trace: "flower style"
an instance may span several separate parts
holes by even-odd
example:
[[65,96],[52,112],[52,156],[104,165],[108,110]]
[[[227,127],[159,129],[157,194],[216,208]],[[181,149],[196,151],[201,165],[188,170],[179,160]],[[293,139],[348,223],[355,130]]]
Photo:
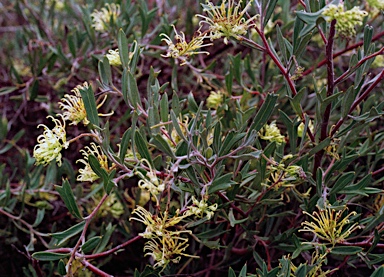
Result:
[[138,217],[131,217],[130,220],[136,220],[146,225],[146,229],[144,233],[138,234],[143,237],[150,240],[145,243],[144,250],[148,252],[144,256],[148,255],[153,257],[156,262],[154,267],[161,267],[165,268],[170,262],[177,263],[181,260],[181,256],[198,257],[183,253],[188,246],[188,239],[180,237],[182,233],[191,233],[191,230],[181,230],[173,231],[169,230],[181,221],[181,220],[188,215],[179,216],[177,210],[175,216],[168,218],[168,212],[164,212],[164,214],[159,216],[153,215],[141,206],[137,206],[137,208],[131,213],[136,215]]
[[260,138],[264,140],[267,140],[272,142],[274,141],[278,144],[280,144],[285,141],[285,137],[282,135],[281,134],[279,129],[276,125],[276,121],[272,121],[270,125],[265,125],[263,129],[263,133],[259,133]]
[[166,55],[161,55],[164,57],[171,57],[176,59],[180,59],[182,62],[180,65],[186,64],[188,58],[193,55],[200,54],[205,54],[209,55],[209,52],[205,51],[199,51],[200,48],[212,45],[213,44],[204,44],[205,35],[202,35],[198,30],[196,36],[194,36],[190,42],[187,42],[184,33],[180,31],[180,35],[177,31],[174,25],[172,25],[174,30],[175,34],[176,43],[174,43],[170,37],[163,33],[159,36],[165,37],[161,40],[166,42],[168,46],[168,50]]
[[234,0],[228,0],[228,4],[226,5],[227,0],[223,0],[221,6],[214,6],[212,2],[207,1],[206,5],[202,5],[204,9],[208,14],[208,16],[196,15],[204,20],[200,22],[200,25],[205,24],[204,23],[209,25],[210,34],[208,37],[212,40],[218,39],[224,36],[224,43],[228,45],[228,38],[233,37],[237,39],[241,36],[246,34],[248,29],[255,25],[254,21],[257,19],[258,15],[253,16],[247,20],[243,17],[249,7],[250,7],[253,0],[249,1],[243,10],[241,10],[241,6],[242,0],[239,0],[238,4],[235,7]]
[[62,115],[59,115],[62,117],[63,121],[56,119],[52,116],[48,116],[47,118],[51,118],[55,124],[55,126],[51,131],[46,125],[40,124],[38,125],[38,129],[41,125],[44,129],[44,133],[37,138],[38,144],[34,148],[33,156],[36,160],[35,164],[43,164],[44,166],[48,164],[55,159],[59,166],[61,166],[61,159],[62,157],[61,152],[62,148],[68,148],[68,143],[66,140],[65,122]]
[[208,98],[207,99],[207,107],[210,108],[217,109],[223,102],[224,98],[224,94],[222,90],[220,90],[216,92],[212,90]]
[[83,149],[79,151],[83,154],[84,158],[82,159],[77,160],[76,163],[79,162],[84,163],[85,167],[81,169],[79,169],[79,173],[80,173],[77,178],[78,181],[85,182],[87,181],[92,182],[98,179],[99,177],[92,169],[88,161],[88,158],[90,154],[94,155],[98,160],[100,164],[101,168],[103,168],[107,171],[109,172],[111,170],[108,165],[108,160],[106,155],[102,153],[101,147],[96,145],[95,143],[91,142],[90,147],[87,146]]
[[337,21],[336,28],[339,33],[342,37],[351,37],[355,36],[356,32],[354,28],[355,25],[359,26],[362,25],[363,18],[368,15],[368,13],[359,9],[359,7],[355,6],[350,10],[344,11],[343,3],[337,6],[332,4],[325,8],[322,14],[328,22],[335,20]]
[[313,222],[306,221],[302,223],[303,228],[298,231],[312,232],[315,235],[321,239],[328,241],[333,245],[342,242],[354,231],[361,227],[356,223],[352,224],[349,228],[344,228],[350,223],[349,218],[357,214],[356,212],[352,212],[343,218],[342,217],[343,213],[347,210],[347,207],[341,210],[336,211],[335,209],[328,205],[327,205],[325,209],[320,209],[318,206],[319,212],[314,211],[312,215],[304,211],[302,212],[308,215],[313,219]]
[[136,170],[135,174],[139,176],[141,179],[138,184],[139,188],[142,189],[149,191],[152,195],[156,197],[159,194],[164,191],[165,187],[165,184],[160,182],[158,178],[157,179],[156,171],[152,168],[150,164],[146,159],[142,159],[141,162],[142,164],[146,164],[149,169],[149,173],[148,171],[145,176],[138,170]]
[[[63,114],[63,118],[66,120],[71,121],[70,125],[76,125],[80,122],[83,122],[84,125],[88,125],[90,123],[88,119],[83,100],[81,96],[80,90],[84,90],[89,88],[88,82],[84,82],[83,85],[78,85],[71,91],[76,95],[71,95],[65,94],[64,96],[59,103],[60,109],[64,111]],[[107,94],[97,106],[97,109],[101,107],[105,102],[107,98]],[[105,114],[97,114],[100,116],[109,116],[113,114],[113,110],[111,113]]]
[[119,50],[117,49],[115,50],[109,50],[108,53],[110,54],[106,54],[106,56],[109,61],[110,65],[114,66],[118,66],[122,65],[121,58],[120,60]]
[[203,199],[200,201],[199,201],[193,196],[192,195],[192,200],[193,206],[189,207],[189,211],[188,209],[185,214],[189,216],[191,215],[195,215],[198,217],[203,217],[205,213],[208,220],[210,220],[213,216],[215,211],[217,210],[218,204],[216,203],[212,205],[208,206],[208,205],[205,199]]
[[91,13],[92,20],[93,22],[92,27],[97,31],[103,32],[107,31],[110,24],[115,22],[118,17],[120,14],[120,6],[121,5],[112,3],[112,4],[107,3],[100,11],[96,10],[93,10],[95,11]]

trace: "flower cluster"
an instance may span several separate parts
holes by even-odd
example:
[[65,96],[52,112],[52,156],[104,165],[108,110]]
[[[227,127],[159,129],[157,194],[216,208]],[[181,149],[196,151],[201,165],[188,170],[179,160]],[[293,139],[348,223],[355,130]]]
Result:
[[198,257],[183,253],[188,246],[188,239],[180,236],[184,233],[192,233],[188,230],[178,230],[176,231],[170,230],[184,218],[188,215],[179,216],[177,210],[175,216],[171,217],[168,217],[168,212],[164,212],[164,214],[159,216],[157,215],[153,215],[141,206],[138,206],[131,214],[138,217],[131,217],[130,220],[136,220],[146,225],[145,232],[138,235],[150,240],[145,243],[144,249],[147,253],[144,256],[152,256],[155,261],[154,267],[162,267],[163,269],[171,262],[176,263],[180,262],[181,256],[193,257],[197,258]]
[[185,34],[182,32],[178,33],[174,25],[173,24],[173,28],[175,33],[175,37],[176,43],[174,43],[170,37],[165,34],[161,34],[164,38],[161,40],[166,42],[168,46],[168,50],[166,55],[161,55],[164,57],[171,57],[176,59],[180,59],[182,61],[181,65],[184,65],[187,61],[187,60],[191,55],[202,54],[210,54],[206,51],[199,51],[200,48],[212,45],[213,44],[204,44],[205,36],[198,31],[197,30],[197,35],[193,36],[192,40],[189,42],[186,41]]
[[280,144],[284,142],[285,141],[285,137],[282,135],[281,134],[279,129],[276,125],[276,123],[274,120],[270,125],[266,125],[264,126],[262,131],[259,135],[261,139],[266,140],[273,142],[274,141],[278,144]]
[[350,223],[349,218],[357,214],[356,212],[352,212],[347,215],[343,217],[344,212],[347,210],[347,207],[341,210],[336,211],[335,209],[328,205],[323,209],[319,208],[319,212],[313,212],[313,214],[310,214],[305,211],[302,212],[308,215],[313,219],[313,222],[306,221],[302,223],[303,229],[299,230],[300,231],[311,232],[315,235],[321,239],[328,241],[333,245],[342,242],[354,231],[360,228],[357,222],[348,227]]
[[51,130],[45,125],[39,123],[38,127],[43,126],[44,130],[43,134],[38,137],[37,140],[38,144],[34,148],[33,156],[36,160],[35,164],[40,164],[45,165],[49,164],[52,160],[56,160],[59,166],[61,166],[61,159],[62,157],[61,152],[62,148],[68,148],[68,143],[66,140],[65,122],[62,115],[61,116],[64,122],[51,116],[46,117],[51,119],[55,123],[55,127]]
[[218,205],[217,203],[214,204],[209,206],[207,203],[208,202],[204,199],[203,199],[200,201],[199,201],[193,196],[192,195],[192,200],[193,206],[190,206],[188,210],[186,211],[185,215],[191,216],[189,215],[195,215],[198,217],[203,217],[205,213],[205,215],[209,221],[212,217],[213,217],[214,213],[217,209]]
[[356,33],[355,29],[355,25],[359,26],[362,25],[363,18],[368,15],[368,13],[359,9],[360,8],[356,6],[350,10],[344,11],[344,7],[342,3],[337,6],[332,4],[325,8],[322,14],[325,16],[326,20],[330,22],[330,21],[335,20],[337,21],[336,28],[339,34],[343,37],[353,37]]
[[164,191],[165,187],[165,184],[160,181],[157,176],[155,171],[150,164],[146,159],[142,159],[140,164],[142,164],[149,168],[149,170],[146,174],[144,177],[144,175],[141,171],[137,170],[135,174],[139,176],[141,179],[138,184],[139,188],[145,190],[149,192],[155,197],[159,194]]
[[114,23],[120,14],[120,5],[112,3],[112,4],[107,3],[100,11],[96,10],[93,11],[91,15],[93,24],[92,25],[92,26],[95,30],[100,32],[104,32],[108,30],[109,25]]
[[82,163],[86,166],[85,167],[81,169],[79,169],[79,175],[77,178],[78,181],[85,182],[87,181],[92,182],[98,179],[99,177],[92,169],[89,163],[88,159],[89,155],[94,155],[98,160],[102,169],[103,167],[109,173],[110,169],[108,165],[108,160],[106,155],[102,152],[101,147],[96,145],[95,143],[91,142],[90,147],[87,146],[83,149],[79,151],[83,154],[84,158],[76,161]]
[[64,111],[63,114],[63,118],[66,120],[71,121],[70,125],[76,125],[80,122],[83,122],[84,126],[89,124],[83,100],[81,96],[80,90],[87,89],[89,86],[87,82],[84,82],[83,85],[78,85],[72,91],[74,95],[65,94],[64,96],[58,104],[60,108]]
[[207,1],[206,5],[203,5],[204,11],[208,13],[208,16],[198,15],[197,16],[203,19],[200,23],[200,25],[206,24],[209,25],[209,31],[210,33],[208,37],[212,40],[218,39],[224,36],[224,43],[228,45],[228,39],[231,37],[237,38],[246,34],[248,29],[255,24],[255,20],[257,19],[258,15],[253,16],[246,20],[244,16],[247,10],[251,5],[253,1],[249,1],[243,9],[241,9],[242,0],[239,0],[236,6],[233,0],[228,0],[228,5],[226,0],[223,0],[220,6],[216,6],[211,2]]
[[222,90],[220,90],[216,92],[212,90],[208,98],[207,99],[207,106],[208,108],[217,109],[223,102],[224,98],[224,94]]

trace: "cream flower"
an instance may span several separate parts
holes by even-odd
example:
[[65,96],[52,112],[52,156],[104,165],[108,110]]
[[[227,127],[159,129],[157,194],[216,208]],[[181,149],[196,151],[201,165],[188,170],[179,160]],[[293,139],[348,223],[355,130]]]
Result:
[[193,37],[191,41],[189,42],[186,41],[185,34],[182,32],[178,33],[174,25],[172,25],[174,30],[175,34],[176,43],[173,43],[172,39],[164,33],[159,36],[165,37],[161,40],[166,42],[168,46],[168,50],[166,55],[161,55],[164,57],[171,57],[176,59],[180,59],[182,61],[181,65],[185,64],[190,56],[198,54],[205,54],[209,55],[209,52],[205,51],[199,51],[200,48],[212,45],[213,44],[204,44],[204,40],[205,36],[200,33],[200,31],[197,31],[197,35]]
[[51,130],[45,125],[39,123],[38,127],[43,126],[44,130],[43,134],[38,137],[37,140],[38,144],[34,148],[33,156],[36,160],[36,165],[41,164],[45,165],[49,164],[52,160],[56,160],[59,166],[61,166],[61,159],[62,157],[61,152],[62,148],[68,148],[68,143],[66,140],[65,122],[62,115],[59,115],[62,117],[63,121],[56,119],[52,116],[48,116],[47,118],[51,118],[55,124],[55,127]]
[[[303,137],[303,133],[305,125],[302,121],[298,127],[297,132],[298,137]],[[313,124],[311,120],[309,120],[308,127],[307,127],[312,133],[314,132],[314,128]],[[305,134],[304,135],[305,137]]]
[[274,121],[269,125],[265,125],[262,133],[259,133],[260,138],[261,138],[264,140],[268,140],[272,142],[274,141],[279,144],[280,144],[285,141],[285,137],[282,135],[281,134],[279,129],[276,125],[275,121]]
[[199,201],[193,196],[192,195],[192,200],[193,206],[190,206],[188,210],[187,210],[185,214],[189,216],[191,215],[195,215],[198,217],[202,217],[205,215],[209,221],[212,217],[213,217],[214,213],[217,209],[218,205],[217,203],[214,204],[209,206],[206,201],[207,200],[203,199],[200,201]]
[[149,169],[149,173],[148,171],[145,176],[138,170],[137,169],[135,174],[139,176],[141,179],[138,184],[139,188],[142,189],[149,191],[152,195],[156,197],[159,194],[164,191],[165,187],[165,184],[160,181],[157,177],[156,172],[151,166],[149,162],[145,159],[141,159],[141,163],[146,165]]
[[78,181],[85,182],[87,181],[92,182],[98,179],[99,177],[92,169],[88,161],[88,156],[91,154],[95,156],[98,160],[100,164],[100,166],[106,170],[106,171],[110,171],[110,169],[108,165],[108,161],[107,157],[102,151],[100,146],[96,146],[96,144],[92,142],[91,141],[90,147],[87,146],[83,149],[79,151],[83,154],[84,158],[82,159],[77,160],[76,163],[78,162],[82,163],[86,166],[85,167],[81,169],[79,169],[79,173],[80,173],[77,178]]
[[115,22],[118,17],[120,14],[120,5],[112,3],[112,4],[107,3],[100,11],[96,10],[93,10],[95,11],[91,13],[92,20],[93,22],[92,27],[97,31],[103,32],[107,31],[110,24]]
[[88,82],[84,82],[83,85],[79,85],[70,91],[74,93],[74,95],[65,94],[64,96],[58,104],[60,108],[64,111],[63,114],[65,120],[71,121],[70,125],[76,125],[82,121],[84,125],[88,125],[89,123],[86,112],[83,100],[80,93],[80,90],[89,88]]
[[241,10],[241,6],[242,0],[239,0],[236,6],[233,0],[228,0],[228,5],[226,0],[223,0],[221,6],[214,6],[212,2],[207,1],[205,5],[203,4],[204,11],[208,13],[208,16],[196,15],[204,20],[200,22],[200,25],[206,24],[210,25],[209,26],[210,35],[208,37],[212,40],[218,39],[224,36],[224,43],[228,45],[228,39],[231,37],[238,39],[239,36],[245,35],[250,27],[254,25],[254,21],[257,19],[258,15],[253,16],[246,20],[244,16],[247,10],[252,4],[253,0],[249,1],[243,10]]
[[110,65],[114,66],[118,66],[122,65],[121,58],[120,60],[119,50],[117,49],[115,50],[109,50],[108,53],[110,54],[106,54],[106,56],[109,61]]
[[359,7],[355,6],[350,10],[344,11],[344,7],[342,3],[337,6],[332,4],[325,8],[322,14],[323,14],[328,22],[335,20],[337,21],[336,25],[336,29],[341,36],[346,37],[350,37],[355,36],[356,32],[354,27],[355,25],[359,26],[363,24],[364,17],[368,15],[368,13],[359,9]]
[[207,99],[207,107],[210,108],[216,109],[223,103],[224,95],[223,91],[221,90],[220,90],[216,92],[212,90],[209,96]]

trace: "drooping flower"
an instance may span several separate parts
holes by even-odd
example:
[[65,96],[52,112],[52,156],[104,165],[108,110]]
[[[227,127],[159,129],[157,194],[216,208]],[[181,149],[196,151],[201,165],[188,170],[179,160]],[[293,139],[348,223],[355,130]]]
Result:
[[139,176],[141,179],[138,184],[139,188],[142,189],[149,191],[152,195],[156,197],[159,194],[164,191],[165,187],[165,184],[160,180],[158,178],[155,171],[150,164],[146,159],[142,159],[141,162],[143,164],[149,168],[149,171],[144,175],[140,170],[136,170],[135,174]]
[[325,8],[322,14],[328,22],[333,21],[331,20],[336,20],[336,29],[342,37],[351,37],[355,36],[356,32],[355,30],[355,26],[362,26],[364,17],[368,15],[368,13],[359,9],[359,7],[355,6],[350,10],[344,11],[344,7],[342,3],[337,6],[333,4],[331,4]]
[[[87,125],[91,122],[87,119],[87,115],[83,100],[81,96],[80,90],[84,90],[89,88],[88,82],[84,82],[83,85],[78,85],[72,91],[74,95],[65,94],[64,96],[59,103],[60,109],[64,111],[63,114],[63,118],[66,120],[71,121],[70,125],[76,125],[80,122],[83,122],[84,125]],[[101,107],[107,99],[107,95],[105,95],[101,102],[97,105],[97,109]],[[111,113],[105,114],[97,114],[100,116],[109,116],[113,114],[113,110]]]
[[110,54],[106,54],[107,59],[108,58],[110,65],[114,66],[118,66],[122,65],[121,58],[120,60],[119,50],[117,49],[115,50],[109,50],[108,53]]
[[222,90],[218,90],[217,92],[213,91],[211,91],[211,92],[207,99],[207,107],[210,108],[217,109],[223,102],[224,98],[224,94]]
[[164,214],[157,215],[153,215],[141,206],[137,206],[137,208],[131,213],[137,217],[132,216],[129,220],[134,220],[143,223],[146,227],[145,232],[138,235],[150,240],[145,243],[144,250],[146,252],[145,256],[152,256],[155,261],[154,267],[161,267],[164,269],[170,262],[177,263],[179,262],[182,256],[197,258],[197,256],[193,256],[185,253],[184,252],[188,246],[188,239],[180,236],[184,233],[190,234],[191,230],[181,230],[173,227],[188,215],[179,216],[177,211],[173,217],[168,217],[168,212],[164,212]]
[[78,181],[85,182],[87,181],[92,182],[98,179],[99,177],[92,169],[89,163],[88,158],[91,154],[95,156],[98,160],[100,164],[101,168],[103,168],[108,172],[111,170],[108,165],[108,159],[106,155],[102,152],[101,147],[92,142],[91,141],[90,147],[87,146],[83,149],[79,151],[83,154],[83,159],[80,159],[75,162],[79,162],[84,164],[86,166],[83,168],[79,169],[79,173],[80,173],[77,178]]
[[193,206],[190,206],[188,210],[187,210],[185,214],[189,216],[191,215],[195,215],[200,218],[206,216],[209,221],[213,216],[215,211],[217,210],[218,204],[216,203],[212,205],[208,205],[206,200],[204,198],[200,201],[199,201],[193,196],[192,195],[192,200]]
[[327,241],[334,245],[337,243],[343,242],[353,231],[360,228],[357,222],[348,227],[350,223],[349,218],[357,214],[356,212],[352,212],[347,215],[343,217],[344,212],[348,209],[346,207],[338,211],[330,206],[328,204],[324,209],[320,209],[318,206],[319,212],[314,211],[311,215],[305,211],[302,212],[311,217],[313,221],[311,222],[306,221],[302,223],[303,228],[298,231],[311,232],[319,238]]
[[198,35],[193,36],[192,40],[189,42],[186,41],[185,34],[182,32],[178,33],[174,25],[172,25],[175,33],[175,37],[176,43],[174,43],[170,37],[163,33],[159,36],[165,37],[161,40],[166,42],[168,46],[168,50],[166,55],[161,55],[164,57],[171,57],[177,59],[179,59],[183,62],[179,65],[184,65],[189,57],[193,55],[200,54],[205,54],[209,55],[209,52],[205,51],[199,51],[200,48],[212,45],[213,44],[204,44],[205,35],[202,35],[199,30],[195,33]]
[[285,137],[282,135],[281,134],[279,129],[276,125],[276,121],[272,121],[270,125],[266,125],[264,126],[262,131],[259,135],[261,139],[266,140],[273,142],[274,141],[278,144],[280,144],[285,141]]
[[200,25],[206,24],[209,25],[209,31],[210,33],[208,37],[212,40],[218,39],[224,36],[224,43],[228,45],[228,39],[233,36],[236,40],[240,36],[245,35],[250,27],[254,25],[255,20],[257,19],[258,15],[253,16],[246,20],[244,16],[247,10],[252,4],[253,0],[250,0],[246,5],[244,9],[241,9],[242,0],[239,0],[237,5],[235,6],[235,0],[228,0],[228,5],[226,0],[223,0],[221,6],[214,6],[213,2],[207,1],[205,5],[203,3],[203,10],[208,13],[208,16],[198,15],[197,16],[203,19],[200,23]]
[[63,121],[56,119],[52,116],[48,116],[47,118],[51,118],[54,123],[55,123],[55,127],[51,130],[47,126],[43,124],[39,124],[38,127],[43,126],[44,130],[43,134],[38,137],[37,140],[38,144],[34,148],[33,156],[36,160],[35,164],[43,164],[44,166],[48,164],[55,159],[59,166],[61,166],[61,159],[62,157],[61,152],[62,148],[68,148],[68,143],[66,140],[65,122],[62,115],[59,115],[62,117]]
[[117,18],[120,14],[120,6],[121,5],[112,3],[112,4],[107,3],[100,11],[96,10],[95,10],[91,13],[92,23],[93,21],[92,27],[97,31],[103,32],[107,31],[111,23],[115,23]]
[[83,100],[80,93],[80,89],[87,89],[89,86],[87,82],[84,82],[83,85],[79,85],[70,91],[74,93],[74,95],[65,94],[64,96],[58,104],[60,108],[64,111],[63,114],[65,120],[71,121],[70,125],[76,125],[82,121],[84,125],[88,125],[89,123],[86,112]]

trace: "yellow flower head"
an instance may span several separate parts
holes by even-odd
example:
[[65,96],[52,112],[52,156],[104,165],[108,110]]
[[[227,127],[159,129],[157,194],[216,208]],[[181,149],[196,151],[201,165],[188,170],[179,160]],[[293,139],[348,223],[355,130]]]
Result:
[[[36,165],[41,164],[45,165],[49,164],[52,160],[56,160],[59,166],[61,166],[61,157],[62,159],[61,151],[64,146],[65,150],[68,146],[68,144],[66,141],[65,120],[62,121],[51,116],[46,117],[51,118],[55,124],[55,127],[51,130],[45,125],[39,123],[38,127],[43,126],[44,130],[43,134],[38,137],[37,140],[38,144],[34,148],[33,156],[36,160]],[[63,115],[60,115],[62,118],[63,120]]]
[[71,121],[70,125],[76,125],[82,121],[84,125],[88,125],[89,123],[84,105],[84,103],[80,93],[80,89],[87,89],[89,86],[87,82],[84,82],[83,85],[78,85],[72,91],[74,95],[65,94],[61,101],[58,105],[63,111],[63,118],[66,120]]
[[96,146],[96,144],[92,142],[91,141],[90,147],[87,146],[83,149],[79,151],[83,154],[84,158],[82,159],[77,160],[76,163],[79,162],[84,163],[85,167],[81,169],[79,169],[79,173],[80,173],[77,178],[78,181],[85,182],[87,181],[92,182],[98,179],[99,177],[92,169],[88,161],[88,156],[91,154],[95,156],[98,160],[100,164],[100,166],[109,172],[111,170],[108,166],[108,161],[107,157],[102,151],[100,146]]
[[120,60],[119,50],[117,49],[115,50],[109,50],[108,53],[110,54],[106,54],[107,59],[108,58],[110,65],[114,66],[118,66],[122,65],[121,58]]
[[199,201],[193,196],[192,195],[192,200],[193,206],[190,206],[188,210],[187,210],[185,214],[189,216],[191,215],[195,215],[198,217],[203,217],[205,213],[205,215],[209,221],[212,217],[213,217],[214,213],[217,209],[218,205],[217,203],[214,204],[209,206],[206,201],[207,200],[203,199],[200,201]]
[[186,41],[185,34],[182,32],[178,33],[174,25],[172,25],[174,30],[175,34],[176,43],[174,43],[170,37],[165,34],[161,34],[164,38],[161,40],[166,42],[168,46],[168,50],[166,55],[161,55],[164,57],[171,57],[176,59],[180,59],[182,61],[181,65],[185,64],[190,56],[198,54],[205,54],[209,55],[209,52],[205,51],[199,51],[200,48],[212,45],[213,44],[204,44],[205,35],[201,35],[200,31],[197,31],[197,35],[193,37],[191,41],[189,42]]
[[208,37],[212,40],[218,39],[224,36],[224,43],[228,45],[228,39],[231,37],[238,39],[239,36],[245,35],[250,27],[254,25],[254,21],[257,19],[258,15],[253,16],[247,20],[243,17],[249,7],[250,7],[253,1],[254,0],[250,0],[247,4],[244,9],[241,10],[241,6],[242,0],[239,0],[237,5],[235,6],[234,0],[228,0],[228,5],[226,0],[223,0],[221,6],[214,6],[212,2],[207,1],[205,5],[203,5],[204,11],[208,13],[208,16],[198,15],[197,16],[203,19],[200,23],[200,25],[204,24],[208,24],[209,26],[210,35]]
[[368,15],[368,13],[359,9],[359,7],[355,6],[350,10],[344,11],[344,7],[342,3],[337,6],[332,4],[325,8],[322,14],[323,14],[328,22],[335,20],[337,21],[336,25],[336,29],[341,36],[346,37],[353,37],[356,33],[355,29],[355,25],[359,26],[363,24],[364,17]]
[[151,165],[150,164],[146,159],[141,159],[141,163],[149,168],[149,171],[147,172],[145,176],[138,170],[137,169],[135,174],[139,176],[141,179],[138,184],[139,188],[145,190],[149,191],[152,195],[156,197],[159,194],[164,191],[166,185],[157,179],[156,170],[152,169]]
[[120,5],[112,3],[112,4],[107,3],[100,11],[96,10],[93,10],[95,11],[91,13],[92,20],[93,22],[92,27],[97,31],[103,32],[107,31],[110,24],[116,22],[116,20],[120,14]]
[[156,263],[155,263],[154,267],[163,267],[163,270],[170,262],[177,263],[181,260],[181,256],[185,256],[197,258],[197,257],[183,253],[188,246],[188,239],[180,237],[184,233],[192,233],[188,230],[180,230],[174,231],[174,226],[180,222],[180,221],[188,215],[178,216],[178,210],[175,216],[168,218],[168,212],[164,212],[164,214],[159,216],[153,215],[141,206],[137,206],[137,208],[131,213],[136,215],[138,217],[131,217],[130,220],[136,220],[146,225],[146,229],[144,233],[140,233],[139,235],[150,240],[145,243],[144,251],[148,252],[144,256],[152,256]]
[[343,242],[353,231],[360,228],[357,223],[352,224],[350,227],[346,228],[350,222],[349,218],[357,214],[356,212],[350,212],[347,216],[343,217],[343,213],[347,210],[347,207],[341,210],[336,211],[336,210],[328,205],[324,210],[319,208],[319,212],[314,211],[312,215],[304,211],[303,212],[311,217],[313,221],[311,222],[306,221],[302,223],[303,228],[299,231],[311,232],[315,235],[321,239],[328,241],[334,245],[337,243]]
[[212,90],[208,98],[207,99],[207,107],[210,108],[217,109],[223,102],[224,98],[224,94],[222,90],[220,90],[216,92]]
[[264,140],[267,140],[272,142],[274,141],[278,144],[280,144],[285,141],[285,137],[282,135],[281,134],[279,129],[276,125],[276,121],[272,121],[270,125],[265,125],[263,129],[263,132],[259,133],[260,138]]

